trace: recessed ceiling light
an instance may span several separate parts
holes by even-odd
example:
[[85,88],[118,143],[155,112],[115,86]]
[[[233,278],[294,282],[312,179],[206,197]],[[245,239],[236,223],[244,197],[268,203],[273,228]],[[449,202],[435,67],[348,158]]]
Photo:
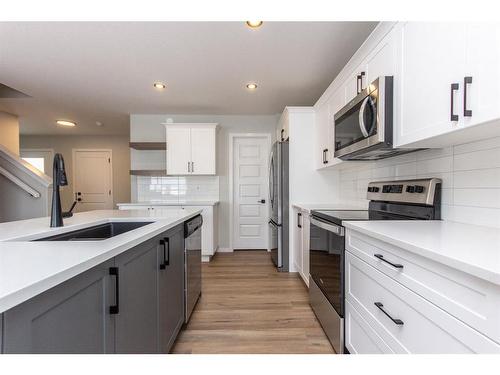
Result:
[[96,121],[95,125],[96,123],[96,126],[100,127],[103,126],[103,123],[99,121]]
[[255,90],[257,88],[257,84],[255,83],[249,83],[246,85],[247,89],[251,90]]
[[156,88],[159,89],[165,89],[166,87],[166,85],[160,82],[156,82],[152,85]]
[[59,125],[68,127],[72,127],[76,126],[76,123],[71,121],[63,120],[58,120],[55,122]]
[[264,21],[246,21],[247,26],[251,28],[257,28],[261,26],[262,26],[263,22]]

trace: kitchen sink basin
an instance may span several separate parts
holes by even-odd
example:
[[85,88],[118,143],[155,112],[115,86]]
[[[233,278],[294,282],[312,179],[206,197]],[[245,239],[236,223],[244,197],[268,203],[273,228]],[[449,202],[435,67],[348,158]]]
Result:
[[93,226],[73,231],[51,236],[33,240],[34,241],[98,241],[107,239],[130,231],[152,223],[153,222],[109,222],[102,224]]

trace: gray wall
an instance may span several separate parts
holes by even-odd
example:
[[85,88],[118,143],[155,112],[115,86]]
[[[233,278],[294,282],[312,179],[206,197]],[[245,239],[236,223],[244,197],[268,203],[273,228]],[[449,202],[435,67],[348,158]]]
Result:
[[172,118],[174,123],[181,122],[193,122],[197,123],[204,122],[218,123],[220,126],[217,137],[217,174],[219,177],[219,198],[220,202],[219,219],[219,247],[224,248],[229,247],[229,222],[230,218],[229,201],[229,183],[228,178],[229,172],[228,157],[229,147],[228,143],[229,139],[229,133],[270,133],[274,142],[276,135],[276,128],[279,116],[275,115],[258,116],[254,115],[245,116],[239,115],[170,115],[166,114],[158,115],[154,115],[132,114],[131,121],[130,135],[131,141],[165,141],[165,127],[160,124],[166,122],[166,118]]
[[61,189],[61,199],[64,210],[68,210],[74,199],[72,192],[73,171],[72,170],[72,149],[111,149],[113,160],[113,186],[114,190],[113,194],[114,204],[121,202],[130,202],[130,185],[129,174],[130,158],[129,139],[127,135],[111,136],[86,136],[82,135],[68,136],[57,136],[53,135],[47,136],[21,135],[20,140],[20,148],[53,148],[55,153],[61,153],[64,158],[69,185]]

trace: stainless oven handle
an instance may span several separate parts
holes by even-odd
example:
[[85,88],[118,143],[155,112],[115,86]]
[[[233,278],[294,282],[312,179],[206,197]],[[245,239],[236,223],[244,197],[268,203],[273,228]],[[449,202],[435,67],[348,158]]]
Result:
[[365,138],[369,136],[365,126],[363,117],[364,115],[365,108],[369,100],[371,100],[371,96],[367,96],[363,102],[360,108],[359,115],[359,126],[362,133]]
[[341,226],[334,224],[325,222],[311,216],[310,218],[310,222],[311,224],[326,230],[335,234],[342,237],[344,236],[344,228]]

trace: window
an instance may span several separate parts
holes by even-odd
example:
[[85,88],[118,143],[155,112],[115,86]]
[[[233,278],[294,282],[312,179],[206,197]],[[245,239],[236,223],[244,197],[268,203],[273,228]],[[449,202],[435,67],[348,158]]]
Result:
[[45,159],[42,157],[23,157],[22,159],[33,165],[35,167],[42,172],[45,173],[45,168],[44,163],[45,165]]

